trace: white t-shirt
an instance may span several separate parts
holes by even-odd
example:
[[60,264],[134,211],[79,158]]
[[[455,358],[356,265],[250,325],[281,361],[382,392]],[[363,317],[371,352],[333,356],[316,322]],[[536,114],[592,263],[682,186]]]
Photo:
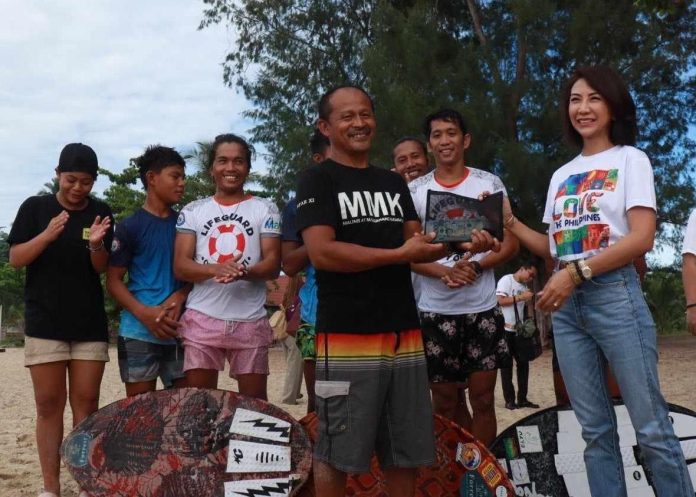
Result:
[[688,253],[696,255],[696,208],[691,213],[688,222],[684,237],[682,251],[682,255]]
[[656,209],[653,172],[649,159],[642,151],[630,146],[617,146],[590,156],[579,155],[556,171],[551,178],[543,221],[549,224],[549,241],[552,256],[563,261],[570,261],[591,257],[628,234],[629,230],[627,212],[630,208],[639,206]]
[[[222,263],[240,253],[244,254],[237,262],[249,267],[261,261],[261,238],[267,236],[280,237],[280,215],[276,205],[269,201],[258,197],[249,196],[240,202],[233,205],[221,205],[212,197],[192,202],[183,208],[177,221],[177,232],[196,234],[196,244],[194,260],[200,264]],[[187,308],[193,309],[218,319],[241,321],[252,321],[267,315],[264,307],[266,295],[266,284],[259,280],[241,280],[226,284],[216,282],[213,278],[195,283],[186,303]]]
[[[507,297],[516,296],[528,290],[526,285],[515,280],[513,274],[507,274],[502,277],[497,284],[496,295]],[[515,331],[514,325],[516,321],[515,316],[514,308],[512,304],[505,306],[500,306],[504,317],[506,326],[504,327],[509,331]],[[517,301],[516,304],[518,310],[519,318],[523,320],[523,315],[525,303],[524,301]]]
[[[438,278],[422,276],[420,280],[420,295],[418,306],[421,311],[448,315],[467,314],[488,311],[497,305],[495,293],[495,279],[493,269],[483,270],[483,272],[477,281],[473,284],[454,289],[449,288]],[[424,221],[426,214],[427,199],[428,191],[436,191],[447,192],[476,199],[482,193],[486,191],[493,193],[500,191],[507,195],[505,188],[501,180],[497,176],[479,169],[469,168],[469,174],[460,182],[453,185],[442,185],[436,180],[434,171],[412,181],[409,186],[415,207],[420,219]],[[436,261],[440,264],[451,267],[462,257],[455,253]],[[485,257],[488,253],[481,253],[471,257],[470,261],[476,261]]]

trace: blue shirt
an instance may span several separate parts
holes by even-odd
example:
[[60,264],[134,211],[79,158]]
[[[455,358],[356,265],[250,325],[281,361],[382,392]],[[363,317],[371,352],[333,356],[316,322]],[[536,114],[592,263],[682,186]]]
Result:
[[[174,278],[173,269],[174,243],[178,213],[172,210],[168,218],[161,218],[152,214],[141,208],[116,226],[109,264],[116,267],[126,267],[128,272],[128,289],[137,300],[147,306],[159,305],[183,285]],[[154,337],[146,327],[130,312],[124,309],[121,314],[119,335],[125,338],[131,338],[154,343],[167,344],[175,343],[174,340],[162,340]]]
[[[301,304],[300,311],[300,316],[301,320],[314,326],[316,322],[317,303],[318,299],[317,295],[316,272],[314,267],[309,263],[305,269],[305,280],[304,284],[301,288],[299,294]],[[286,204],[282,214],[281,240],[303,243],[301,236],[297,231],[296,225],[297,207],[295,197]]]

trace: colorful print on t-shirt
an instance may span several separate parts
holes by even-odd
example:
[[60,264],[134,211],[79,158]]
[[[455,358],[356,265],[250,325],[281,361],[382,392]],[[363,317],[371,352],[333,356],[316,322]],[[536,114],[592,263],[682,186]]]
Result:
[[596,169],[579,174],[574,174],[561,182],[555,195],[556,202],[553,214],[553,219],[556,229],[553,235],[558,256],[578,254],[607,247],[610,234],[610,227],[602,221],[601,210],[597,202],[606,192],[615,192],[618,181],[618,169],[600,170]]
[[655,209],[655,200],[653,176],[649,160],[643,152],[630,146],[616,146],[601,152],[587,156],[580,155],[555,172],[550,183],[543,222],[549,223],[550,247],[552,256],[567,261],[590,257],[619,240],[630,231],[627,212],[634,207],[645,207]]

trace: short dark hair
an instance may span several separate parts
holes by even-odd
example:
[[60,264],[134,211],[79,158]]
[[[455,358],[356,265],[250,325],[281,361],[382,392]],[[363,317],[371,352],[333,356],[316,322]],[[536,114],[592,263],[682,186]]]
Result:
[[611,113],[612,118],[609,137],[613,145],[635,145],[637,134],[636,106],[621,76],[612,68],[602,65],[578,67],[573,73],[562,89],[560,103],[560,111],[563,121],[563,130],[565,138],[570,144],[581,147],[583,143],[582,137],[572,126],[568,110],[572,86],[580,79],[584,79],[587,83],[591,87],[603,97]]
[[427,157],[428,153],[427,152],[427,147],[425,142],[419,138],[412,136],[406,136],[401,137],[397,140],[393,146],[391,156],[392,154],[392,163],[395,158],[394,150],[395,152],[396,147],[403,143],[411,141],[416,143],[422,148],[423,154]]
[[317,107],[318,115],[319,119],[328,120],[330,114],[332,109],[330,103],[331,96],[336,92],[342,89],[354,89],[363,93],[369,100],[372,111],[374,112],[374,102],[372,98],[365,89],[357,85],[351,84],[346,84],[337,86],[331,88],[322,95],[318,102]]
[[311,154],[325,154],[326,150],[330,145],[329,139],[324,135],[316,128],[315,128],[313,133],[309,141]]
[[255,154],[255,150],[253,146],[249,144],[246,140],[235,134],[227,133],[225,134],[221,134],[215,137],[209,152],[209,167],[213,166],[219,146],[225,143],[237,143],[244,149],[246,156],[249,171],[252,166],[252,155]]
[[185,168],[185,161],[181,155],[173,148],[167,147],[158,144],[148,146],[142,155],[135,159],[135,163],[138,168],[140,178],[144,188],[147,190],[147,181],[146,176],[147,172],[151,171],[158,173],[164,168],[175,165]]
[[466,134],[468,131],[466,123],[460,112],[450,108],[443,108],[425,117],[423,124],[423,131],[426,141],[428,141],[430,136],[433,121],[438,120],[454,123],[459,127],[463,134]]

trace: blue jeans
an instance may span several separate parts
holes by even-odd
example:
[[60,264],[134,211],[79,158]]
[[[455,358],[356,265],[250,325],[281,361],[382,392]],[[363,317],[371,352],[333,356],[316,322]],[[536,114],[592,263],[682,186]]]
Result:
[[573,408],[582,427],[582,435],[587,445],[584,454],[591,492],[594,497],[623,497],[627,495],[618,437],[616,416],[607,391],[603,354],[616,378],[647,465],[652,473],[655,493],[659,497],[693,497],[694,493],[682,451],[668,416],[668,408],[660,391],[657,369],[656,333],[654,323],[643,296],[635,269],[630,265],[601,275],[579,285],[563,306],[553,314],[554,338],[561,370]]

